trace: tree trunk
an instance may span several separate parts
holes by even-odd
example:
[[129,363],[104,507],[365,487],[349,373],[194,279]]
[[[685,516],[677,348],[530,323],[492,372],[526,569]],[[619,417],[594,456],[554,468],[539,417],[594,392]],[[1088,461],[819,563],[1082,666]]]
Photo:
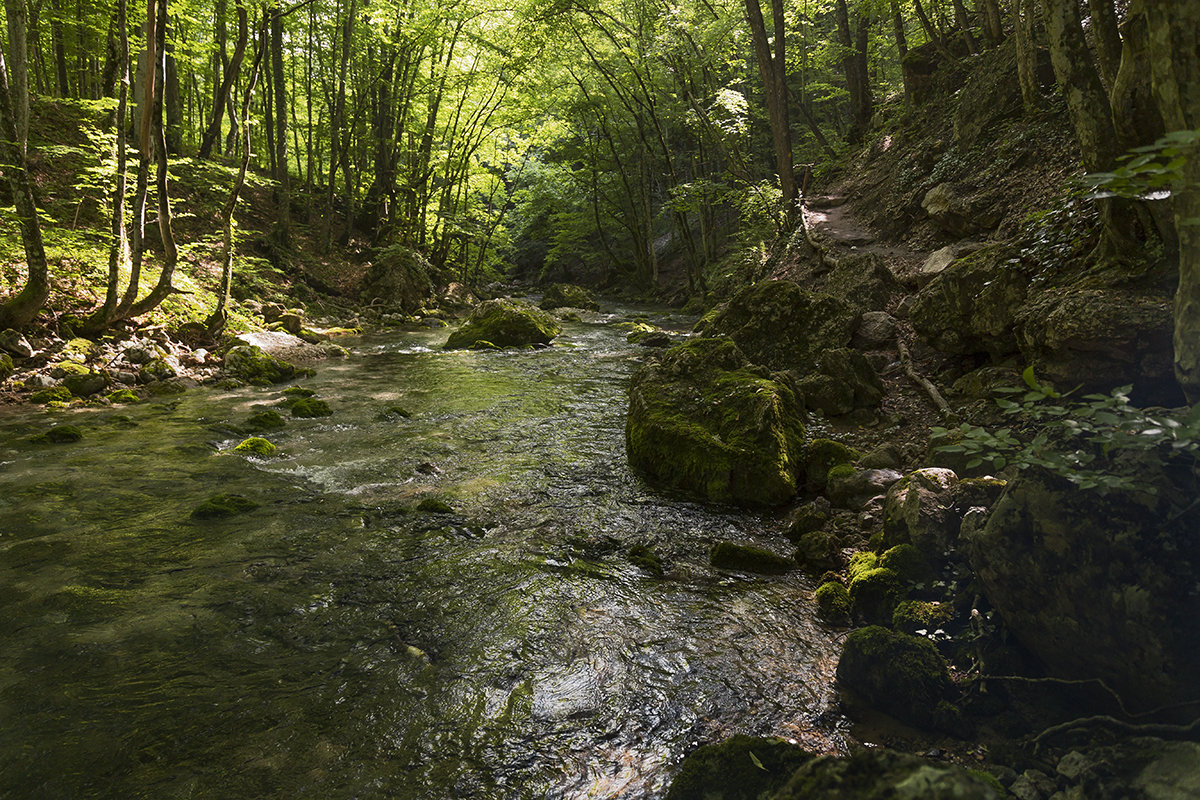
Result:
[[1122,54],[1122,40],[1119,28],[1119,21],[1113,0],[1089,0],[1089,8],[1091,12],[1091,25],[1101,77],[1106,87],[1112,87],[1120,66]]
[[970,29],[970,21],[965,7],[962,0],[953,0],[953,5],[955,16],[955,21],[959,29],[969,53],[972,55],[978,54],[978,49],[976,45]]
[[775,45],[775,51],[772,55],[759,0],[745,0],[745,4],[757,61],[764,85],[777,168],[779,175],[785,220],[796,219],[798,192],[794,171],[787,97],[785,46],[785,31],[782,0],[773,0],[772,4]]
[[[15,102],[10,93],[7,68],[2,48],[0,49],[0,155],[4,162],[4,172],[8,175],[25,250],[28,273],[26,284],[19,292],[0,305],[0,329],[19,328],[30,322],[42,307],[49,295],[49,273],[32,184],[26,169],[25,153],[19,145],[15,108],[20,105],[19,97]],[[27,64],[14,61],[14,71],[27,71]]]
[[53,10],[55,15],[51,23],[51,33],[53,50],[56,69],[58,97],[69,97],[70,91],[65,46],[61,9],[57,8]]
[[892,15],[894,34],[899,58],[902,62],[908,51],[907,41],[904,24],[904,19],[897,0],[890,0],[890,8]]
[[[1195,34],[1200,28],[1200,0],[1145,0],[1153,85],[1160,112],[1169,131],[1200,129],[1200,39]],[[1179,281],[1175,304],[1175,369],[1177,377],[1191,405],[1200,402],[1200,144],[1192,144],[1187,155],[1182,183],[1176,188],[1174,199],[1175,220],[1179,239]]]
[[868,52],[870,28],[874,20],[873,14],[861,7],[856,15],[855,50],[854,57],[856,80],[856,90],[853,99],[855,110],[854,123],[859,133],[859,141],[865,138],[873,113],[873,98],[870,85]]
[[998,0],[980,0],[984,16],[984,31],[986,39],[993,45],[999,45],[1004,40],[1003,16],[999,6]]
[[868,23],[861,15],[857,15],[857,28],[852,37],[849,12],[846,0],[836,0],[835,12],[839,43],[843,48],[842,64],[851,106],[851,122],[846,139],[852,143],[862,142],[869,124],[872,104],[865,66],[867,37],[869,32]]
[[6,10],[9,44],[14,69],[11,78],[12,99],[17,143],[24,155],[27,146],[29,117],[29,99],[26,13],[25,0],[8,0],[5,4]]
[[[225,111],[229,101],[233,86],[241,70],[241,65],[248,40],[248,29],[247,12],[242,2],[238,0],[237,5],[238,27],[238,37],[232,58],[225,68],[221,84],[218,88],[215,96],[212,117],[202,139],[198,155],[202,159],[210,158],[213,148],[220,139]],[[231,120],[231,127],[236,133],[237,121]]]
[[[332,216],[334,200],[336,196],[336,178],[340,159],[339,137],[345,124],[346,80],[357,5],[355,0],[350,0],[348,12],[343,24],[340,57],[338,71],[336,96],[331,121],[329,177],[326,198],[326,213],[323,221],[322,240],[322,250],[329,253],[332,243]],[[348,174],[343,178],[349,186]]]
[[1033,20],[1035,11],[1034,5],[1038,0],[1014,0],[1013,8],[1015,41],[1018,79],[1025,111],[1030,114],[1037,109],[1041,101],[1041,95],[1036,72],[1036,47]]
[[133,227],[131,233],[130,279],[114,317],[126,318],[135,302],[140,288],[140,278],[145,252],[145,222],[150,166],[153,155],[152,132],[153,100],[156,90],[157,30],[157,0],[147,0],[146,45],[140,61],[143,72],[140,78],[141,107],[138,123],[139,160],[133,210]]
[[164,100],[166,124],[165,137],[168,154],[179,155],[183,150],[183,114],[180,95],[180,87],[177,62],[172,53],[173,47],[168,37],[164,42],[165,49],[164,54],[165,61],[164,78]]
[[283,6],[276,5],[271,8],[271,50],[272,64],[276,159],[275,157],[277,187],[276,196],[276,219],[273,235],[276,246],[286,251],[290,243],[290,168],[287,143],[287,108],[283,59]]

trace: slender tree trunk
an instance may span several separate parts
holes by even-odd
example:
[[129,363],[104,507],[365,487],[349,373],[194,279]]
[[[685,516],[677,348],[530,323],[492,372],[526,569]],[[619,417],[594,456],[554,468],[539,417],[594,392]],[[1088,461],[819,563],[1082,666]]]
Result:
[[153,156],[152,131],[152,100],[156,92],[156,70],[153,66],[157,60],[157,0],[147,0],[146,47],[141,59],[143,73],[141,77],[141,108],[138,122],[139,160],[133,210],[133,227],[131,235],[130,279],[114,317],[127,318],[135,302],[140,288],[140,279],[145,251],[145,223],[150,167]]
[[772,5],[774,20],[774,55],[772,53],[759,0],[744,0],[760,74],[763,80],[774,149],[777,170],[779,175],[785,219],[793,222],[797,217],[798,189],[795,178],[792,151],[786,80],[785,33],[782,0],[773,0]]
[[953,0],[953,5],[955,16],[955,20],[965,44],[970,54],[974,55],[978,53],[978,49],[971,33],[971,28],[968,14],[962,0]]
[[860,132],[859,140],[865,138],[873,113],[873,97],[870,85],[868,53],[870,28],[874,20],[872,13],[860,7],[856,22],[854,62],[856,78],[856,88],[854,100],[855,112],[855,126]]
[[[248,40],[248,32],[247,11],[241,0],[237,0],[238,36],[232,59],[225,68],[221,84],[216,91],[212,117],[201,141],[198,157],[202,159],[210,158],[213,148],[220,139],[224,115],[233,87],[241,70],[241,65]],[[235,118],[231,123],[232,130],[237,131],[237,122]]]
[[56,8],[54,17],[51,23],[51,32],[56,70],[58,95],[65,98],[70,95],[69,77],[66,57],[64,35],[62,19],[62,8]]
[[1041,102],[1041,95],[1036,74],[1036,49],[1033,19],[1037,0],[1013,0],[1014,36],[1015,41],[1018,79],[1025,111],[1030,114],[1037,109]]
[[[336,93],[330,128],[330,157],[329,174],[326,198],[326,211],[323,223],[322,238],[322,250],[329,253],[332,243],[332,222],[333,206],[336,195],[336,179],[340,158],[339,137],[343,135],[342,130],[345,124],[346,79],[350,55],[357,6],[355,0],[351,0],[347,15],[342,24],[342,34]],[[349,184],[348,175],[344,179]]]
[[22,153],[26,153],[29,119],[29,99],[26,9],[25,0],[8,0],[5,4],[7,20],[9,46],[14,67],[11,86],[14,118],[17,141]]
[[899,58],[902,61],[908,53],[908,47],[903,16],[897,0],[890,0],[890,8],[892,15],[894,34]]
[[[17,293],[0,305],[0,329],[19,328],[29,323],[43,306],[49,295],[49,271],[41,234],[40,220],[37,212],[32,183],[26,170],[25,153],[21,146],[16,124],[16,107],[20,105],[19,98],[15,103],[10,92],[7,67],[2,48],[0,50],[0,132],[0,155],[3,159],[5,172],[8,176],[17,213],[28,269],[26,285]],[[27,64],[14,61],[14,71],[27,71]]]
[[1091,15],[1092,30],[1101,77],[1106,87],[1112,87],[1120,66],[1122,54],[1122,41],[1119,29],[1119,21],[1113,0],[1089,0],[1088,4]]
[[986,39],[993,45],[999,45],[1004,39],[1003,17],[998,0],[980,0],[979,4],[982,10],[984,18],[984,31]]
[[173,46],[168,36],[164,41],[165,50],[164,55],[165,63],[163,88],[166,124],[165,137],[168,153],[177,155],[183,151],[183,116],[180,92],[180,85],[177,62],[173,54]]
[[[1200,130],[1200,39],[1195,34],[1200,28],[1200,0],[1146,0],[1145,4],[1153,85],[1160,112],[1169,131]],[[1190,403],[1200,403],[1200,144],[1192,144],[1187,155],[1182,183],[1175,189],[1174,210],[1179,242],[1179,281],[1175,303],[1175,367],[1176,375]]]
[[275,160],[277,185],[276,200],[277,210],[273,236],[276,246],[285,250],[290,246],[290,206],[291,202],[290,179],[290,168],[287,143],[287,100],[283,59],[283,9],[279,4],[271,8],[271,50],[273,79],[275,138],[276,156]]

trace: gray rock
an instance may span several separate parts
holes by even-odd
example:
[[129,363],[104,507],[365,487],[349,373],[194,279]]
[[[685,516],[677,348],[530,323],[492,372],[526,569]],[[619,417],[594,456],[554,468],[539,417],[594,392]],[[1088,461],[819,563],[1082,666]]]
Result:
[[805,406],[828,416],[840,416],[856,410],[877,407],[883,399],[883,385],[870,362],[861,352],[848,348],[840,348],[825,352],[819,356],[815,370],[796,382],[797,392],[802,396]]
[[145,345],[138,343],[126,347],[124,351],[124,358],[129,364],[143,365],[148,363],[154,359],[157,355],[154,349]]
[[18,332],[12,329],[7,329],[0,333],[0,349],[18,358],[30,358],[33,354],[33,348],[25,337]]
[[896,319],[889,314],[881,311],[864,312],[862,320],[851,341],[855,347],[866,350],[889,349],[895,347],[896,329]]
[[889,548],[901,544],[912,544],[928,557],[939,557],[957,538],[960,521],[954,510],[954,492],[959,480],[952,470],[941,468],[925,468],[914,472],[889,488],[885,505],[883,530],[885,546]]
[[50,376],[39,373],[35,373],[24,380],[27,387],[36,389],[49,388],[58,385],[58,381],[54,380]]
[[304,320],[302,315],[294,311],[287,311],[279,316],[278,322],[284,330],[293,335],[299,335],[303,329]]
[[947,269],[953,262],[982,248],[982,244],[975,242],[965,242],[956,243],[940,249],[932,253],[926,260],[916,275],[914,279],[918,287],[923,287]]
[[1060,759],[1056,767],[1056,772],[1068,780],[1077,781],[1086,773],[1093,769],[1093,760],[1079,751],[1071,751]]
[[966,236],[975,231],[975,226],[971,221],[971,208],[967,198],[951,183],[942,183],[929,190],[922,201],[922,207],[938,226],[949,233],[958,236]]

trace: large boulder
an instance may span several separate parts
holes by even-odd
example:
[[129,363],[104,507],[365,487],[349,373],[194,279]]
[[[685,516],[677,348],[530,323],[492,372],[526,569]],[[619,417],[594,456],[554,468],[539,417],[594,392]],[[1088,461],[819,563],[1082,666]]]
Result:
[[822,353],[818,359],[815,370],[797,381],[796,388],[806,407],[828,416],[846,415],[855,409],[874,408],[880,405],[884,394],[882,382],[871,363],[861,352],[848,348],[840,348]]
[[1133,384],[1136,398],[1149,404],[1178,405],[1185,400],[1173,374],[1173,317],[1171,299],[1143,297],[1120,291],[1082,290],[1048,293],[1022,310],[1019,316],[1018,340],[1025,362],[1033,364],[1039,377],[1051,381],[1066,391],[1080,386],[1081,393],[1106,392],[1118,386]]
[[465,349],[476,347],[485,342],[500,348],[549,344],[561,331],[561,327],[552,316],[528,303],[510,299],[497,299],[484,302],[476,306],[462,326],[449,336],[444,349]]
[[432,264],[421,253],[402,246],[392,246],[380,251],[365,275],[361,292],[361,300],[366,304],[380,304],[409,313],[415,312],[434,292]]
[[1017,266],[1009,262],[1009,251],[998,245],[980,250],[956,261],[930,281],[918,294],[909,313],[910,322],[920,336],[941,351],[953,354],[988,354],[998,358],[1015,353],[1018,347],[1014,326],[1028,291],[1029,277]]
[[997,800],[1002,796],[995,783],[960,766],[941,762],[931,762],[916,756],[883,749],[869,749],[845,758],[825,756],[813,759],[798,768],[786,786],[767,797],[771,800]]
[[817,278],[816,286],[823,293],[846,300],[863,310],[872,311],[884,311],[889,305],[892,297],[904,291],[903,286],[877,253],[864,252],[849,255],[838,259],[834,267]]
[[232,348],[226,353],[223,364],[225,371],[234,377],[254,385],[265,385],[284,382],[295,378],[302,372],[290,363],[274,358],[255,345],[240,345]]
[[959,482],[957,475],[950,469],[931,467],[915,471],[888,488],[883,511],[883,539],[885,546],[890,548],[903,544],[911,544],[928,557],[937,558],[951,547],[958,535],[961,519],[956,510],[956,488]]
[[626,447],[631,466],[654,484],[687,492],[711,501],[767,506],[783,504],[795,495],[801,472],[806,438],[799,404],[790,389],[752,366],[733,341],[717,339],[697,339],[666,351],[663,356],[640,367],[630,381],[630,401],[626,427]]
[[729,336],[750,360],[774,370],[796,370],[804,374],[816,367],[820,355],[830,350],[847,347],[861,317],[861,312],[848,302],[830,295],[812,293],[789,281],[767,281],[744,289],[716,312],[705,330],[706,335]]
[[953,689],[946,662],[930,640],[897,632],[876,625],[856,630],[847,636],[837,670],[838,685],[854,692],[874,708],[878,708],[907,723],[928,728],[945,726],[955,715],[948,701]]
[[599,305],[588,290],[578,285],[558,283],[552,285],[546,289],[540,307],[545,310],[551,310],[566,307],[598,311]]
[[666,795],[667,800],[757,800],[763,793],[780,788],[799,767],[811,760],[813,756],[795,745],[778,738],[756,738],[743,735],[736,735],[720,743],[704,745],[688,754]]
[[33,354],[33,349],[26,338],[16,330],[10,329],[6,329],[0,333],[0,349],[17,358],[30,358]]
[[987,231],[995,227],[1002,215],[1002,210],[990,206],[985,197],[973,197],[965,187],[951,183],[941,183],[929,190],[925,195],[921,203],[922,207],[934,222],[948,234],[961,238]]
[[[1200,700],[1200,672],[1200,593],[1196,589],[1200,568],[1200,540],[1195,535],[1195,513],[1171,521],[1170,504],[1160,497],[1112,491],[1105,495],[1079,489],[1063,477],[1031,468],[1010,484],[982,527],[974,526],[967,537],[969,560],[988,598],[1014,636],[1056,676],[1071,679],[1101,679],[1122,697],[1131,712]],[[1189,720],[1195,709],[1186,709]]]

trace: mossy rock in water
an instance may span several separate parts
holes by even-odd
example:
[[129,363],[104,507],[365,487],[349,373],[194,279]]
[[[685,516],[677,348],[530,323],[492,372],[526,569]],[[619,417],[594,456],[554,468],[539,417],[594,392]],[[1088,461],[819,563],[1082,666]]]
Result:
[[648,347],[670,347],[673,342],[670,334],[661,329],[645,323],[638,322],[633,324],[626,338],[628,343]]
[[796,562],[810,575],[818,575],[837,566],[839,550],[837,539],[827,531],[819,529],[802,534],[796,542],[797,546],[795,557]]
[[993,783],[977,776],[960,766],[938,762],[930,762],[913,755],[875,748],[860,752],[848,758],[826,756],[815,758],[795,770],[785,786],[769,796],[770,800],[1000,800],[1004,795],[997,792]]
[[905,595],[904,583],[896,573],[889,569],[876,568],[863,571],[851,580],[849,590],[852,606],[855,616],[872,624],[890,624],[895,608]]
[[194,509],[191,516],[196,519],[209,519],[233,516],[246,513],[259,507],[257,503],[241,495],[229,494],[217,494],[206,500]]
[[790,389],[750,367],[743,354],[729,340],[697,339],[666,351],[661,358],[642,365],[631,379],[626,427],[626,449],[631,466],[651,483],[687,492],[710,501],[765,506],[784,504],[795,495],[804,447],[804,430],[800,409]]
[[551,310],[563,307],[569,307],[595,311],[599,311],[599,305],[588,290],[576,284],[552,284],[545,292],[540,308],[544,310]]
[[30,402],[37,404],[47,404],[51,402],[60,402],[67,403],[74,397],[69,389],[61,385],[38,390],[29,397]]
[[660,577],[665,573],[661,557],[649,545],[639,544],[632,547],[626,554],[626,558],[631,564]]
[[14,362],[9,354],[5,353],[0,353],[0,381],[5,380],[11,376],[15,370]]
[[435,514],[452,514],[456,513],[455,509],[446,501],[436,498],[426,498],[417,503],[416,510],[419,512]]
[[477,306],[459,329],[451,334],[444,349],[468,349],[482,340],[499,347],[517,347],[549,344],[561,331],[559,324],[552,316],[528,303],[507,299],[488,300]]
[[933,602],[912,600],[900,603],[894,611],[891,624],[895,630],[908,634],[915,634],[919,631],[932,632],[948,627],[954,620],[954,611],[952,603]]
[[846,301],[829,295],[812,293],[789,281],[765,281],[741,291],[718,311],[704,330],[706,335],[722,335],[731,337],[751,361],[774,370],[795,370],[806,374],[816,367],[821,355],[829,351],[847,347],[861,319],[861,312]]
[[871,626],[851,632],[846,639],[837,670],[839,685],[856,693],[872,706],[887,712],[904,722],[928,728],[940,724],[947,711],[938,707],[947,701],[953,689],[946,663],[930,641],[877,626]]
[[316,391],[305,387],[294,386],[288,388],[283,391],[283,396],[290,398],[301,399],[315,397],[317,393]]
[[934,576],[933,571],[921,551],[911,544],[903,544],[890,548],[881,555],[878,563],[879,567],[889,569],[896,573],[903,583],[909,586],[931,582]]
[[225,355],[224,368],[226,372],[253,385],[267,385],[284,382],[296,378],[301,371],[290,363],[274,358],[255,345],[240,345],[230,349]]
[[33,442],[41,444],[51,443],[53,444],[72,443],[80,441],[83,437],[81,429],[72,425],[57,425],[32,439]]
[[789,525],[786,536],[795,543],[799,543],[801,537],[811,532],[821,530],[828,523],[830,518],[827,509],[821,507],[816,503],[811,502],[797,508],[789,521]]
[[286,421],[279,413],[273,410],[266,409],[257,412],[251,416],[241,428],[245,432],[249,433],[280,429],[286,426]]
[[848,592],[844,585],[839,582],[831,581],[822,584],[816,591],[815,596],[819,616],[828,623],[840,626],[847,625],[850,621],[851,604]]
[[686,756],[666,795],[666,800],[755,800],[784,785],[795,771],[813,757],[797,746],[778,738],[761,738],[736,735],[720,743],[702,746]]
[[326,401],[309,397],[296,399],[290,406],[291,415],[298,418],[319,418],[332,416],[333,412]]
[[403,407],[398,405],[390,405],[384,411],[384,416],[391,417],[398,417],[408,419],[412,417],[412,413]]
[[761,548],[727,542],[718,542],[710,552],[710,562],[715,568],[773,575],[786,573],[795,567],[795,562]]
[[234,448],[235,452],[263,457],[269,457],[276,454],[278,449],[272,442],[260,437],[250,437],[243,441]]
[[107,394],[107,399],[114,404],[129,404],[141,402],[141,397],[135,392],[129,389],[121,389]]
[[850,559],[848,571],[851,580],[864,573],[878,567],[878,557],[874,552],[865,551],[856,553]]

